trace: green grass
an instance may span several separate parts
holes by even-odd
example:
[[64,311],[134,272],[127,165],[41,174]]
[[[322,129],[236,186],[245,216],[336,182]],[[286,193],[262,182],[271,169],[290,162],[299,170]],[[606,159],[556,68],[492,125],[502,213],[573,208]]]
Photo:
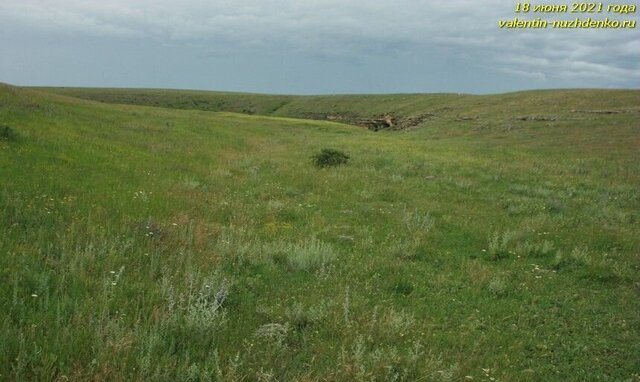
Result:
[[[111,95],[133,94],[139,104],[138,94],[157,94],[186,102],[167,108],[96,103],[36,90],[0,85],[0,126],[11,127],[11,139],[0,139],[0,380],[407,380],[639,380],[640,371],[640,160],[639,91],[593,90],[527,92],[493,96],[431,95],[293,97],[233,95],[234,103],[258,105],[253,113],[293,117],[323,111],[328,104],[360,115],[441,113],[406,131],[377,133],[336,123],[206,111],[209,106],[191,107],[191,92],[120,90],[84,90],[93,98],[123,103]],[[317,169],[310,156],[329,146],[350,156],[348,165]],[[201,93],[206,102],[221,95]],[[55,90],[75,96],[81,90]]]

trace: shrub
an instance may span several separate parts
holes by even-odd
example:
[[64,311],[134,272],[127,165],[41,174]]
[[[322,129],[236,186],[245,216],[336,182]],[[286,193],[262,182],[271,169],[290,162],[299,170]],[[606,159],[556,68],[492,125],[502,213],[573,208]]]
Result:
[[553,243],[547,240],[542,241],[544,242],[535,242],[527,241],[523,244],[517,246],[517,251],[529,257],[533,257],[540,258],[551,256],[557,252],[554,247]]
[[321,269],[327,265],[335,256],[333,246],[313,238],[302,243],[289,243],[285,242],[275,243],[265,246],[265,251],[270,254],[276,263],[282,264],[293,271],[311,271]]
[[291,246],[287,258],[289,268],[296,271],[307,271],[321,268],[327,265],[335,256],[335,254],[332,246],[324,242],[311,238],[313,239],[297,245]]
[[331,167],[346,164],[348,163],[349,157],[347,154],[339,150],[325,148],[318,153],[312,156],[312,160],[315,165],[320,168]]
[[487,253],[491,260],[499,260],[508,257],[511,252],[510,249],[517,237],[517,233],[512,231],[507,231],[501,234],[497,232],[490,236],[488,245],[488,249]]
[[420,230],[426,232],[432,227],[434,223],[433,219],[428,212],[424,214],[420,213],[416,208],[414,211],[409,211],[405,208],[402,219],[409,233],[413,235],[417,234]]
[[255,335],[257,337],[266,339],[273,344],[279,347],[285,345],[288,334],[289,334],[290,328],[288,323],[283,324],[275,323],[269,323],[261,326],[256,330]]
[[489,283],[488,285],[488,289],[490,293],[497,297],[500,297],[506,295],[508,291],[508,287],[506,283],[502,278],[498,277],[494,277]]
[[16,132],[10,126],[6,125],[0,125],[0,140],[9,140],[7,141],[15,140],[17,136]]
[[413,285],[409,282],[403,279],[399,279],[396,283],[392,285],[392,291],[397,294],[401,295],[406,296],[410,295],[414,290],[415,289]]

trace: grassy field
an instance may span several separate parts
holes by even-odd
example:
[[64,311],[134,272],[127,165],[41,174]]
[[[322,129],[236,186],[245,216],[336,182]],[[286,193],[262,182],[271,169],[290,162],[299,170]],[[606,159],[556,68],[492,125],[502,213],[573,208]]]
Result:
[[[0,84],[0,379],[7,380],[433,381],[640,380],[640,91],[594,90],[541,91],[489,96],[451,95],[339,96],[307,97],[246,95],[196,92],[88,89],[24,89]],[[332,122],[284,118],[325,116],[336,112],[365,116],[393,113],[402,117],[429,115],[409,130],[376,132]],[[327,147],[344,150],[351,158],[347,166],[317,169],[309,157]],[[118,105],[71,98],[67,95],[137,105]]]

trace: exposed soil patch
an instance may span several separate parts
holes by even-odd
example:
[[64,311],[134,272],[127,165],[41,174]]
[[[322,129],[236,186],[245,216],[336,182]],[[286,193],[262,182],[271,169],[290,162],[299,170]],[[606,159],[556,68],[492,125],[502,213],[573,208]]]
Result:
[[615,114],[636,113],[640,113],[640,110],[636,109],[604,109],[600,110],[571,110],[571,112],[576,113],[602,114]]
[[361,119],[355,122],[356,125],[362,126],[367,128],[373,131],[377,131],[385,129],[399,129],[398,125],[398,121],[395,116],[390,114],[388,114],[378,117]]
[[474,121],[478,120],[478,117],[462,116],[460,116],[454,119],[456,120],[454,121],[459,122],[470,121]]
[[429,119],[435,117],[435,114],[429,113],[425,113],[417,115],[407,116],[398,116],[392,113],[388,113],[370,117],[365,117],[352,113],[317,113],[307,112],[302,114],[304,118],[319,120],[327,120],[340,122],[354,125],[364,127],[372,131],[389,130],[400,130],[416,126]]
[[423,114],[408,116],[402,116],[400,117],[393,114],[386,114],[372,118],[368,118],[357,120],[354,124],[368,128],[369,130],[376,131],[388,129],[393,130],[401,130],[417,126],[425,121],[435,117],[435,114],[429,113],[423,113]]
[[521,116],[517,118],[518,120],[525,121],[556,121],[558,117],[552,116],[545,116],[535,115],[533,116]]

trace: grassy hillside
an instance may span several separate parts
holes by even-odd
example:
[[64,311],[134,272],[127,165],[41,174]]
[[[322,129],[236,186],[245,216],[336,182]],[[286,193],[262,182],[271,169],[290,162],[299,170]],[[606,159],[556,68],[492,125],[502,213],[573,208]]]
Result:
[[[581,91],[531,92],[493,96],[420,95],[412,96],[292,97],[204,94],[205,106],[188,106],[194,93],[132,90],[55,90],[118,103],[130,93],[133,104],[182,99],[186,103],[166,105],[186,109],[208,109],[215,97],[255,107],[255,114],[301,115],[335,105],[346,112],[371,115],[389,112],[386,98],[393,99],[394,113],[442,113],[402,132],[373,132],[331,122],[99,103],[28,89],[0,85],[0,150],[0,380],[336,380],[471,380],[528,381],[553,380],[638,380],[640,371],[640,160],[639,91]],[[309,157],[327,146],[343,150],[352,158],[347,166],[315,169]],[[144,92],[155,101],[138,102]]]
[[635,90],[557,90],[535,91],[482,96],[447,94],[352,95],[304,96],[268,95],[199,91],[81,88],[43,88],[49,92],[109,103],[144,105],[180,109],[235,112],[239,113],[337,121],[361,125],[369,118],[387,115],[394,116],[398,127],[403,128],[418,126],[439,125],[445,122],[475,121],[480,123],[494,121],[498,118],[509,119],[524,119],[543,121],[584,114],[605,113],[640,113],[640,92]]

